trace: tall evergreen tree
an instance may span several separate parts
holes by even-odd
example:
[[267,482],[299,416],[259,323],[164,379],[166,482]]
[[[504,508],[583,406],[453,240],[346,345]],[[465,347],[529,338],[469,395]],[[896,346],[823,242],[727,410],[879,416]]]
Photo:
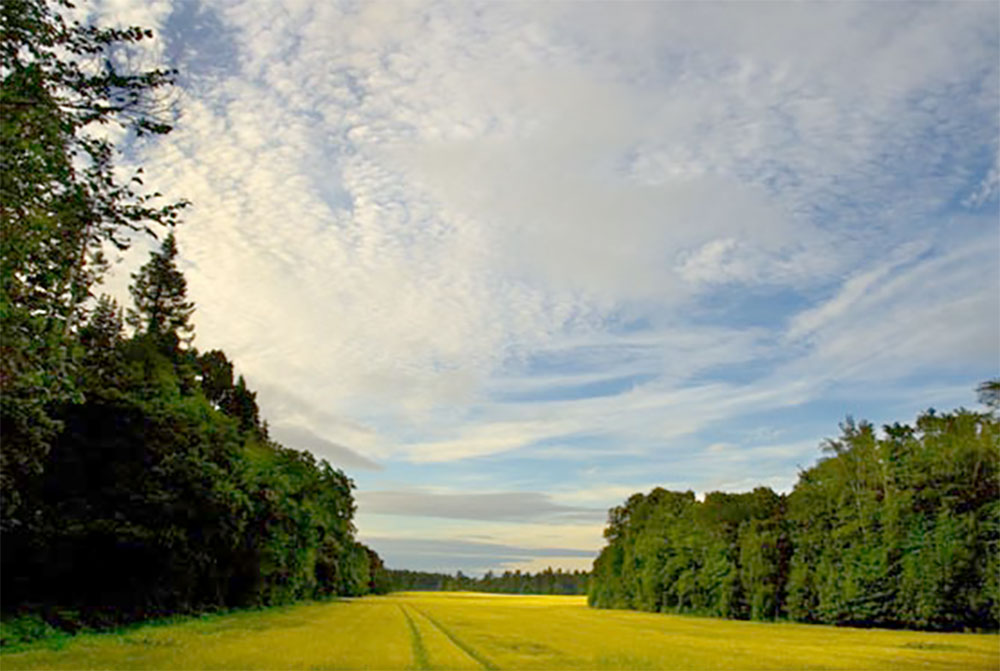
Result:
[[123,328],[124,324],[122,309],[113,298],[105,294],[101,296],[92,312],[88,321],[79,331],[79,341],[82,348],[81,364],[79,374],[81,388],[87,396],[95,390],[105,390],[116,386],[117,376],[123,364],[120,348],[123,341]]
[[133,275],[134,284],[129,288],[136,307],[129,311],[128,322],[139,331],[164,340],[174,346],[182,342],[189,344],[193,336],[194,326],[189,322],[195,305],[187,300],[187,282],[175,263],[178,252],[175,237],[172,231],[164,240],[159,250],[152,253],[149,262]]
[[247,386],[244,377],[240,375],[235,386],[231,389],[221,405],[221,409],[228,415],[237,419],[241,431],[262,430],[259,414],[259,409],[256,402],[256,392],[251,391]]

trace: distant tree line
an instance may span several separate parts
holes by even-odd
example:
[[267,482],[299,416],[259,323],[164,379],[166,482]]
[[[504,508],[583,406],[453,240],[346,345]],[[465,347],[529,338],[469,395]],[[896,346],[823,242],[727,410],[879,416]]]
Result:
[[[803,473],[787,497],[762,486],[747,494],[709,493],[699,502],[692,492],[675,492],[657,488],[647,494],[634,494],[624,504],[611,510],[604,535],[608,543],[596,560],[588,596],[591,606],[762,620],[784,619],[819,623],[949,630],[968,628],[997,630],[1000,610],[1000,424],[995,413],[978,413],[961,409],[944,415],[929,410],[912,425],[887,425],[880,436],[869,423],[844,422],[840,438],[825,442],[823,459]],[[995,380],[980,386],[980,398],[995,410],[1000,386]]]
[[565,571],[549,567],[542,571],[535,573],[508,570],[499,575],[489,571],[481,577],[468,576],[459,571],[454,574],[393,569],[386,570],[389,585],[392,591],[468,591],[493,593],[526,594],[582,595],[587,593],[590,573],[582,571]]
[[169,132],[152,95],[171,81],[169,71],[121,72],[114,56],[152,34],[139,28],[107,29],[66,22],[60,8],[35,0],[14,0],[3,7],[0,104],[0,218],[3,261],[0,271],[0,534],[0,574],[3,612],[46,612],[58,624],[97,623],[213,608],[273,604],[326,595],[359,595],[388,588],[380,557],[355,539],[353,483],[340,469],[270,440],[252,391],[221,350],[201,352],[191,346],[193,304],[187,300],[185,279],[176,265],[177,245],[171,232],[134,277],[128,311],[106,296],[95,299],[93,291],[107,267],[104,250],[127,247],[128,237],[173,227],[184,202],[156,206],[157,194],[141,194],[139,173],[124,181],[114,165],[115,147],[99,127],[113,123],[139,135]]

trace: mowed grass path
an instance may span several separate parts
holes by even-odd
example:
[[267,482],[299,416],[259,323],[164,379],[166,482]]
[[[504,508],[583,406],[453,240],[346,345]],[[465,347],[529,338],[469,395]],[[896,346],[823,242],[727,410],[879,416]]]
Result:
[[955,670],[1000,669],[1000,635],[942,634],[742,622],[587,608],[583,597],[515,596],[456,593],[405,593],[362,599],[304,605],[191,620],[180,624],[142,626],[123,634],[79,635],[59,650],[38,649],[0,655],[0,667],[5,671],[21,669],[562,669],[949,669]]

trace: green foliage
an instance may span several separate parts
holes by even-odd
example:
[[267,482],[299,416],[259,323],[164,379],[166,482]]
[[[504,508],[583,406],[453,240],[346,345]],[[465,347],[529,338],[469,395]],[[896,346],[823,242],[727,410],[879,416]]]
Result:
[[591,606],[612,608],[629,607],[650,611],[709,614],[724,617],[752,617],[756,619],[772,619],[779,614],[780,579],[787,563],[786,531],[778,521],[784,500],[765,487],[746,494],[709,493],[703,502],[696,501],[693,492],[670,492],[657,488],[648,495],[632,495],[624,507],[614,508],[609,514],[609,528],[614,539],[596,559],[588,597]]
[[216,407],[223,406],[231,393],[233,388],[233,365],[221,350],[213,350],[198,356],[198,364],[201,377],[201,385],[203,394]]
[[139,333],[127,340],[122,335],[121,310],[109,299],[103,297],[79,333],[80,365],[75,383],[84,393],[84,402],[59,404],[50,411],[61,427],[44,461],[44,468],[24,494],[38,505],[33,523],[4,535],[3,553],[4,609],[29,603],[58,605],[78,609],[84,622],[102,624],[169,613],[239,606],[271,605],[327,595],[361,595],[385,585],[380,558],[354,539],[352,481],[328,463],[268,440],[256,422],[256,405],[242,378],[234,387],[224,373],[210,381],[218,399],[250,399],[253,415],[230,416],[206,397],[194,374],[206,360],[227,371],[228,361],[220,351],[201,358],[195,350],[181,353],[156,333]]
[[249,390],[242,374],[238,379],[236,385],[227,390],[223,395],[220,405],[222,411],[237,420],[241,429],[245,431],[254,430],[263,433],[259,415],[259,411],[256,401],[256,393]]
[[53,627],[38,614],[30,613],[17,616],[7,617],[0,619],[0,646],[7,648],[51,637],[59,631]]
[[914,426],[886,425],[880,437],[870,424],[847,421],[841,425],[841,436],[824,444],[825,457],[801,475],[792,493],[784,498],[763,487],[746,494],[709,493],[700,504],[690,494],[655,490],[647,495],[637,494],[610,512],[605,535],[610,541],[596,560],[588,599],[592,606],[697,613],[733,618],[767,619],[788,618],[800,621],[953,630],[967,627],[993,629],[998,627],[1000,525],[1000,424],[995,415],[960,410],[940,416],[931,410],[918,418]]
[[171,232],[164,240],[159,250],[154,252],[148,262],[133,277],[134,282],[130,289],[135,306],[135,310],[130,310],[128,320],[138,331],[162,339],[167,346],[175,346],[182,342],[188,345],[193,337],[193,325],[189,322],[194,309],[194,304],[186,300],[186,280],[175,263],[178,251],[174,234]]
[[138,134],[169,132],[154,94],[171,82],[166,71],[124,72],[114,55],[152,34],[139,28],[107,29],[68,23],[60,16],[61,4],[36,0],[5,1],[0,18],[0,236],[4,263],[0,264],[0,409],[4,422],[4,448],[0,454],[0,529],[9,530],[31,523],[38,511],[23,493],[42,471],[45,457],[61,425],[47,412],[50,405],[80,400],[75,384],[75,330],[81,319],[81,307],[106,266],[102,251],[107,242],[124,249],[129,233],[149,231],[156,225],[172,225],[184,203],[154,206],[159,194],[139,193],[139,175],[123,181],[116,175],[113,144],[94,129],[112,123]]
[[1000,410],[1000,378],[994,378],[980,384],[977,388],[979,402],[993,410]]
[[536,573],[507,570],[498,575],[491,571],[479,578],[467,576],[460,571],[454,575],[430,572],[390,569],[386,571],[386,586],[392,591],[468,591],[492,593],[560,595],[581,595],[586,593],[589,580],[589,573],[581,571],[566,571],[549,568]]
[[255,399],[242,376],[233,384],[232,365],[220,350],[201,355],[190,345],[192,305],[186,298],[186,282],[176,263],[178,249],[172,232],[133,278],[132,338],[124,336],[122,309],[108,296],[96,301],[87,319],[83,308],[106,266],[100,252],[108,243],[124,249],[129,234],[175,224],[182,203],[153,208],[157,194],[140,194],[138,174],[122,184],[115,175],[114,146],[93,128],[113,122],[137,134],[168,132],[153,95],[170,80],[167,71],[122,73],[117,56],[152,33],[138,28],[108,29],[66,23],[60,12],[67,3],[13,0],[2,11],[0,114],[0,220],[4,262],[0,267],[0,414],[4,446],[0,453],[0,555],[4,614],[29,614],[5,622],[3,640],[20,641],[50,626],[106,625],[166,613],[269,604],[331,594],[362,594],[385,582],[378,556],[354,540],[352,481],[329,464],[269,441]]

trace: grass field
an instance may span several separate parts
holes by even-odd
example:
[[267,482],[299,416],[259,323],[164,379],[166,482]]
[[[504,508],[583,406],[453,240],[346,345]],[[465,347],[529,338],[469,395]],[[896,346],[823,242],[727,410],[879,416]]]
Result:
[[124,633],[76,636],[57,650],[41,648],[0,655],[0,667],[6,671],[21,669],[627,669],[948,669],[956,670],[1000,669],[1000,635],[942,634],[742,622],[587,608],[583,597],[515,596],[456,593],[405,593],[362,599],[304,605],[196,619],[177,624],[140,626]]

